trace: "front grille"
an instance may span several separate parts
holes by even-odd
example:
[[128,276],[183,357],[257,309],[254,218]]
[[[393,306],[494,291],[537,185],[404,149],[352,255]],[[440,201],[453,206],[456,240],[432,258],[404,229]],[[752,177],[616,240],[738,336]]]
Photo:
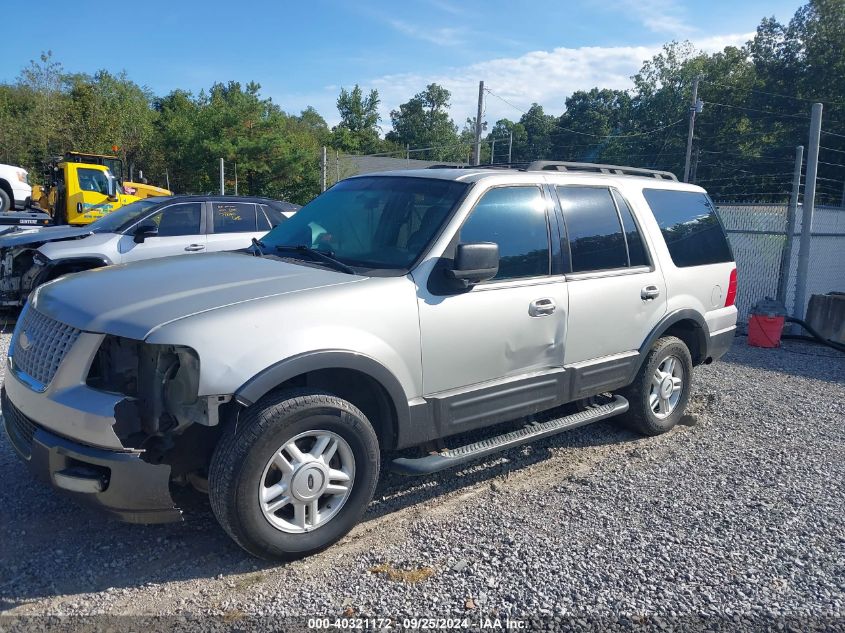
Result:
[[51,318],[30,307],[26,309],[21,321],[16,329],[12,361],[15,369],[26,374],[46,387],[53,378],[60,364],[77,339],[81,331]]
[[6,431],[15,450],[25,459],[30,459],[34,434],[36,430],[35,424],[12,404],[3,390],[1,402]]

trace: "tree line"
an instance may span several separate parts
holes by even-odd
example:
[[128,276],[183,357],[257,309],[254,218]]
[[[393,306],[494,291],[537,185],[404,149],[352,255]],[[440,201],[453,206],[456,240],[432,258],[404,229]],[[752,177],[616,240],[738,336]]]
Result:
[[[749,43],[707,55],[686,42],[671,42],[640,68],[629,91],[597,87],[571,94],[553,115],[535,102],[524,112],[505,99],[516,115],[485,126],[482,162],[506,163],[509,146],[513,162],[549,159],[632,165],[683,173],[691,88],[697,77],[703,109],[697,117],[692,167],[693,177],[716,197],[780,201],[789,195],[794,146],[807,143],[811,102],[825,103],[818,189],[821,202],[838,204],[842,198],[845,163],[845,0],[810,0],[785,25],[765,17]],[[433,83],[390,112],[389,123],[379,116],[380,97],[377,90],[341,89],[336,103],[340,122],[331,128],[312,106],[295,115],[261,94],[259,83],[217,83],[196,95],[179,89],[159,97],[121,73],[70,74],[47,52],[24,68],[15,82],[0,84],[0,161],[27,167],[37,182],[45,160],[68,150],[109,153],[114,145],[136,179],[141,168],[149,182],[169,185],[176,192],[208,192],[216,189],[218,158],[237,164],[239,193],[271,196],[304,204],[320,191],[320,148],[325,146],[342,153],[406,156],[444,162],[467,162],[473,150],[475,119],[466,119],[460,127],[450,116],[450,91]],[[501,99],[494,91],[486,99]]]

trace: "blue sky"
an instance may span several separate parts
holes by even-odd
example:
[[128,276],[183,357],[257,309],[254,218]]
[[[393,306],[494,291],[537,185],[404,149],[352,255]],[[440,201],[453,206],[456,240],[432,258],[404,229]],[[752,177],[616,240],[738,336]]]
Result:
[[[802,3],[782,0],[579,0],[485,1],[431,0],[335,2],[327,0],[291,1],[147,0],[140,4],[45,0],[35,7],[25,2],[4,3],[4,21],[33,29],[26,35],[0,39],[0,81],[13,81],[27,62],[49,48],[68,71],[92,73],[102,68],[115,72],[125,70],[132,79],[161,95],[179,87],[196,92],[217,81],[256,80],[264,93],[292,113],[313,104],[331,124],[338,120],[334,105],[340,86],[377,88],[382,96],[383,126],[389,129],[388,112],[434,80],[452,90],[452,115],[458,123],[473,115],[479,80],[516,107],[489,97],[485,119],[516,118],[536,100],[552,113],[561,113],[565,97],[574,90],[595,87],[628,88],[630,75],[666,41],[688,39],[704,51],[747,41],[762,17],[773,15],[785,23]],[[143,32],[133,36],[132,24],[140,24]]]

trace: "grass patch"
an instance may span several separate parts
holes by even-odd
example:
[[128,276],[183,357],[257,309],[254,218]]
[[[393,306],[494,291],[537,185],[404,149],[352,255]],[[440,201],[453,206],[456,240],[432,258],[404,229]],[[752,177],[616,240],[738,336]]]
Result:
[[374,574],[384,574],[390,581],[412,584],[422,582],[433,576],[435,572],[433,568],[428,566],[424,566],[412,569],[399,569],[388,563],[382,563],[371,568],[369,571]]

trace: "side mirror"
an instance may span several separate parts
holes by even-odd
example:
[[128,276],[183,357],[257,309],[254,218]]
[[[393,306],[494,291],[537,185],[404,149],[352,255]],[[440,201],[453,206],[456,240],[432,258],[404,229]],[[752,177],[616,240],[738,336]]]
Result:
[[154,237],[158,235],[158,227],[154,224],[142,224],[137,227],[134,232],[134,243],[143,243],[147,237]]
[[446,271],[448,277],[460,281],[465,288],[493,278],[498,273],[499,265],[499,249],[497,243],[487,242],[458,244],[453,268]]
[[118,199],[117,194],[117,181],[113,177],[107,178],[107,196],[111,201],[115,201]]

